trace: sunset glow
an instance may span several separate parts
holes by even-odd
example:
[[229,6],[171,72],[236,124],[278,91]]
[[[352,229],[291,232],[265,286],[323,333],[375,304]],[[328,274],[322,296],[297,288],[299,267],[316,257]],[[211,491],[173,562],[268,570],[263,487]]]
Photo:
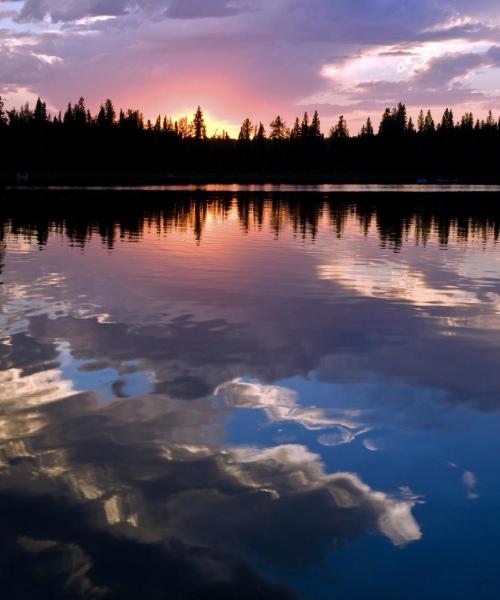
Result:
[[85,93],[88,106],[93,110],[108,96],[119,106],[139,108],[152,120],[156,115],[191,116],[198,103],[208,112],[208,134],[224,130],[234,135],[245,116],[268,123],[279,111],[289,122],[298,114],[317,106],[327,127],[342,113],[358,125],[362,114],[380,115],[387,106],[402,100],[413,114],[421,107],[440,108],[452,105],[456,110],[475,109],[479,115],[500,108],[497,72],[500,65],[499,3],[483,0],[473,4],[460,0],[444,3],[433,0],[402,2],[398,0],[349,3],[344,0],[278,1],[175,0],[150,2],[122,0],[100,3],[71,0],[19,0],[0,3],[0,91],[10,105],[42,95],[54,112]]

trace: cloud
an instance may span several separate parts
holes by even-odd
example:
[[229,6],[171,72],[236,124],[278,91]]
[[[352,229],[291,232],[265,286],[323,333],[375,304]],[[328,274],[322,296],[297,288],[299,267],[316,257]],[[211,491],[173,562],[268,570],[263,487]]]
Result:
[[216,389],[214,396],[224,402],[225,406],[235,409],[250,408],[264,410],[269,421],[275,423],[294,422],[310,430],[319,430],[339,427],[344,430],[354,430],[352,440],[356,437],[358,425],[355,421],[348,419],[345,414],[335,415],[324,409],[313,407],[301,407],[298,403],[298,395],[292,390],[277,386],[267,386],[245,382],[237,379],[223,384]]
[[223,17],[235,15],[245,11],[251,8],[250,3],[232,0],[171,0],[165,14],[170,18],[185,19],[215,17]]
[[39,22],[48,19],[53,23],[66,23],[88,18],[103,16],[123,17],[134,14],[147,18],[154,18],[193,19],[211,17],[215,18],[235,15],[248,10],[251,6],[249,1],[241,0],[172,0],[165,2],[158,0],[72,0],[26,0],[17,15],[17,20],[22,23]]
[[[118,104],[140,106],[149,117],[159,112],[178,115],[190,111],[199,103],[205,106],[212,120],[235,128],[246,115],[268,122],[279,111],[289,120],[306,107],[321,106],[325,113],[325,127],[340,113],[379,112],[382,105],[401,100],[413,106],[451,104],[495,104],[497,98],[479,83],[467,85],[470,75],[478,69],[493,69],[493,50],[499,42],[498,22],[495,3],[483,0],[474,5],[456,0],[445,4],[432,0],[400,2],[395,0],[348,2],[344,0],[279,0],[269,3],[258,0],[173,0],[166,2],[155,0],[26,0],[17,11],[16,24],[0,33],[3,55],[14,37],[24,33],[26,38],[16,40],[16,54],[0,62],[0,79],[4,85],[44,95],[51,106],[62,107],[70,100],[85,94],[94,110],[105,97],[112,96]],[[51,65],[40,65],[43,56],[58,57]],[[322,77],[326,67],[334,69],[335,77]],[[482,48],[471,52],[472,43]]]
[[55,0],[26,0],[18,14],[17,21],[21,23],[38,22],[48,19],[54,23],[74,21],[86,17],[91,17],[107,15],[122,16],[126,14],[128,8],[133,4],[128,0],[81,0],[77,1]]
[[476,490],[478,484],[476,475],[470,471],[464,471],[462,478],[462,482],[467,492],[467,498],[470,500],[476,500],[479,496]]

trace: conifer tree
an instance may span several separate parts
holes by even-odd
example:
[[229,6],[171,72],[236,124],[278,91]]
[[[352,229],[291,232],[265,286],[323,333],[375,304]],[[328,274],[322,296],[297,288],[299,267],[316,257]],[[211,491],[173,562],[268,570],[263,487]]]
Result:
[[3,99],[0,95],[0,126],[6,125],[7,123],[7,119],[5,111],[5,104]]
[[254,138],[254,141],[261,142],[263,142],[267,137],[266,131],[264,126],[262,122],[260,122],[258,127],[256,127]]
[[297,117],[294,124],[293,128],[291,130],[290,135],[290,139],[294,141],[297,141],[301,139],[302,135],[302,128],[298,117]]
[[342,114],[336,125],[331,128],[330,133],[330,139],[346,139],[350,137],[349,131],[347,126],[347,122]]
[[372,118],[368,117],[366,124],[362,126],[361,131],[360,133],[361,137],[373,137],[374,135],[374,131],[371,119]]
[[249,142],[251,140],[254,130],[254,126],[249,118],[246,118],[242,124],[239,135],[238,137],[239,141],[245,142]]
[[417,124],[417,130],[420,134],[424,132],[425,122],[424,110],[423,112],[422,108],[419,113]]
[[317,109],[314,113],[311,123],[309,131],[310,135],[311,138],[315,138],[318,139],[322,137],[321,130],[321,125],[319,115]]
[[192,124],[193,135],[194,139],[199,140],[205,140],[207,136],[206,130],[206,126],[203,111],[199,105],[194,116]]
[[285,139],[289,136],[289,132],[285,121],[284,121],[279,114],[271,123],[270,126],[271,130],[270,135],[270,139],[276,141],[280,141]]
[[301,131],[300,136],[302,139],[306,139],[310,136],[310,132],[309,117],[307,112],[305,112],[302,120],[301,127]]

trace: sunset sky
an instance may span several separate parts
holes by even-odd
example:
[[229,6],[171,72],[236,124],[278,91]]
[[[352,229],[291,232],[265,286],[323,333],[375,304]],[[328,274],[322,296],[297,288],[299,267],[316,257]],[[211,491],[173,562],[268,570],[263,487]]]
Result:
[[10,105],[42,96],[55,111],[84,94],[92,111],[109,95],[118,106],[142,108],[147,119],[159,114],[191,115],[199,102],[206,111],[210,130],[226,128],[233,134],[245,116],[268,123],[279,111],[289,122],[298,114],[318,108],[324,131],[341,114],[346,115],[354,132],[368,114],[378,121],[384,108],[402,100],[415,112],[420,106],[434,108],[437,117],[444,107],[452,106],[457,114],[469,109],[482,117],[489,108],[500,112],[500,3],[496,0],[255,0],[0,0],[0,91]]

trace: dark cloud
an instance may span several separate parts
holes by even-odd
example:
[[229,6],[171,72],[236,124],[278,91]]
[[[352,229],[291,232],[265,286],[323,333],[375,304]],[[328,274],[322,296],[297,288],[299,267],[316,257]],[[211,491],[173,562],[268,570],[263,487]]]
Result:
[[170,0],[168,7],[166,10],[166,15],[171,18],[185,19],[211,17],[222,17],[235,15],[246,10],[250,7],[248,2],[242,2],[227,0]]
[[106,16],[111,15],[113,16],[124,15],[131,4],[130,0],[88,0],[76,1],[56,0],[26,0],[17,18],[18,22],[33,22],[42,21],[46,18],[50,18],[53,23],[73,21],[87,17]]

